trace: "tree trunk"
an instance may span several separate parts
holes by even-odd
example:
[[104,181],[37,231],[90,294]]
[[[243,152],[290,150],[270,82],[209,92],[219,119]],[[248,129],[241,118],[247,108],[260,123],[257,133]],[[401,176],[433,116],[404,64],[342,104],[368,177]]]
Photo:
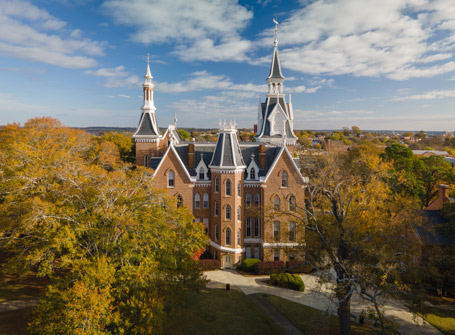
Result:
[[[341,335],[349,335],[350,333],[351,326],[350,321],[350,297],[340,303],[337,310],[339,318],[340,334]],[[344,290],[344,287],[340,289]]]

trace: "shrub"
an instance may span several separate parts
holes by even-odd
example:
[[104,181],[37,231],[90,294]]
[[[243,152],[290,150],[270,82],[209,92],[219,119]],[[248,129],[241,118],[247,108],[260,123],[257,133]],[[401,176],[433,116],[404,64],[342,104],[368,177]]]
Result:
[[285,273],[280,273],[276,274],[271,274],[270,277],[270,281],[272,285],[299,291],[304,291],[305,287],[304,283],[301,277],[295,274]]
[[315,269],[312,265],[305,261],[287,261],[286,264],[286,271],[290,273],[309,273]]
[[252,258],[248,258],[244,260],[241,265],[241,270],[245,271],[246,272],[254,272],[255,270],[255,264],[259,263],[261,261],[258,259]]
[[217,259],[201,259],[197,262],[199,263],[199,268],[203,271],[216,270],[220,269],[221,265],[219,260]]
[[265,262],[260,262],[255,265],[255,272],[257,275],[261,275],[277,273],[284,272],[285,269],[285,265],[283,261],[267,261]]

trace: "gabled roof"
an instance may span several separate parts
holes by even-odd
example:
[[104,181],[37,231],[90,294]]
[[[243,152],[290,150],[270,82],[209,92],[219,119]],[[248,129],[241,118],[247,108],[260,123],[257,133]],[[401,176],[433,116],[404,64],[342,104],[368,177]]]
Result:
[[153,116],[149,113],[145,113],[143,112],[139,123],[137,131],[134,133],[133,137],[137,136],[158,137],[160,136],[159,131],[154,129],[153,124],[156,122],[153,122],[151,118],[155,116],[153,114]]

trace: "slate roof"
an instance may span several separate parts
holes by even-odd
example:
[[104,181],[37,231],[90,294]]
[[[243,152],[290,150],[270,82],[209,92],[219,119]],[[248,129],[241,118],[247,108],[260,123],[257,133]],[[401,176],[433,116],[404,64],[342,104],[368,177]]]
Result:
[[427,245],[449,245],[455,243],[455,236],[451,236],[447,234],[444,230],[444,228],[447,224],[447,220],[443,216],[439,214],[439,211],[434,211],[428,210],[423,213],[426,219],[423,225],[416,226],[415,228],[422,242]]
[[222,132],[220,133],[217,141],[216,146],[212,159],[210,163],[210,167],[225,168],[231,168],[246,167],[242,157],[241,152],[237,138],[236,133],[227,131],[228,132]]
[[[264,126],[259,137],[262,138],[281,138],[282,136],[278,134],[273,136],[270,135],[270,122],[268,118],[278,102],[284,111],[288,118],[290,118],[289,111],[289,104],[285,101],[284,97],[280,97],[279,99],[275,97],[268,97],[265,103],[261,103],[262,113],[262,118],[265,122]],[[286,138],[296,139],[294,134],[291,129],[291,127],[287,119],[285,127],[286,133]]]
[[279,60],[278,51],[278,49],[275,45],[271,66],[270,73],[268,79],[285,79],[282,74]]
[[132,136],[145,136],[158,137],[159,133],[154,129],[153,124],[151,118],[152,117],[150,113],[142,113],[138,129],[134,135]]
[[[196,177],[197,173],[196,168],[202,158],[207,166],[209,165],[212,160],[215,151],[216,145],[209,145],[205,144],[201,145],[195,144],[194,157],[194,168],[189,168],[188,163],[188,144],[183,144],[175,146],[176,151],[178,154],[185,167],[191,176]],[[259,144],[244,143],[239,145],[241,157],[246,164],[244,165],[248,166],[252,158],[252,154],[254,154],[253,158],[258,166],[260,166],[259,159]],[[266,169],[259,169],[258,175],[261,177],[266,176],[281,149],[280,147],[270,146],[266,146]]]

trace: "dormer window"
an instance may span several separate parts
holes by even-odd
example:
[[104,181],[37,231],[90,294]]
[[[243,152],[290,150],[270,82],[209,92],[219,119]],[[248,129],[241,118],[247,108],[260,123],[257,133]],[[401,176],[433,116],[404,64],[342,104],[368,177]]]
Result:
[[251,168],[250,173],[250,179],[255,180],[256,178],[256,170],[253,168]]
[[201,167],[199,170],[199,178],[200,180],[204,180],[205,178],[205,172],[203,168]]
[[251,157],[251,161],[246,171],[247,175],[246,179],[249,180],[257,180],[258,178],[259,167],[258,166],[254,158],[256,156],[252,155]]

